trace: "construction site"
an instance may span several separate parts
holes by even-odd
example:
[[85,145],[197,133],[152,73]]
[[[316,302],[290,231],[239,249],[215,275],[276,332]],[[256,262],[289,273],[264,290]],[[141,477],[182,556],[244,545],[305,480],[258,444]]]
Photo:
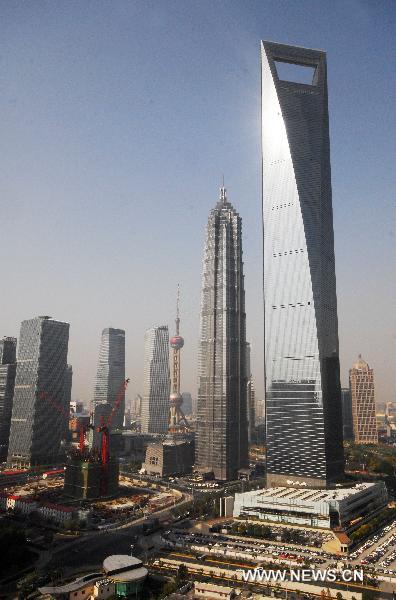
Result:
[[64,491],[65,495],[76,499],[87,500],[112,497],[117,494],[119,478],[119,466],[118,459],[110,454],[110,433],[113,419],[125,395],[125,391],[130,379],[126,379],[118,392],[113,408],[107,418],[102,413],[99,427],[91,423],[86,427],[82,426],[80,430],[80,436],[78,448],[70,451],[65,471],[65,480]]
[[166,490],[160,486],[124,476],[120,478],[118,458],[112,454],[110,444],[110,435],[114,415],[117,411],[125,394],[129,379],[125,379],[119,390],[114,404],[111,410],[101,412],[99,423],[95,424],[95,418],[81,425],[77,446],[69,448],[66,466],[42,473],[31,470],[12,472],[2,478],[0,496],[0,511],[28,516],[33,513],[35,520],[46,521],[66,528],[72,523],[84,522],[84,526],[93,527],[112,526],[153,513],[160,509],[172,506],[181,499],[181,494],[173,490]]

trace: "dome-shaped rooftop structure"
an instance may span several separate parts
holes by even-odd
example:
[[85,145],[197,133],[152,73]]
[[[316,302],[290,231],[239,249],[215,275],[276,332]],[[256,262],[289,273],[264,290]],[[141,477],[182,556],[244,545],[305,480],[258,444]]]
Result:
[[359,354],[358,360],[353,366],[354,369],[361,370],[369,370],[369,366],[367,362],[362,358],[361,354]]

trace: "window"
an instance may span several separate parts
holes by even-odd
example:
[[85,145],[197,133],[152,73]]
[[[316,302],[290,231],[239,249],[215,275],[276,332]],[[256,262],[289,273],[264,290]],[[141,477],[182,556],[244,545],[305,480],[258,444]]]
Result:
[[315,75],[316,67],[309,65],[303,65],[291,63],[280,61],[275,61],[275,64],[278,76],[280,80],[311,85],[315,85],[313,81]]

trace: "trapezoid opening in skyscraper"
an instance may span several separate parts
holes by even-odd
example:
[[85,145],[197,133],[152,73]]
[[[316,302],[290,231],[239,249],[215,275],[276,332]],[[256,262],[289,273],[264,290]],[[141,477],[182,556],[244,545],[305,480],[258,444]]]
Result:
[[[263,189],[265,345],[266,434],[267,440],[267,486],[295,486],[324,487],[343,478],[344,466],[340,387],[337,310],[331,180],[326,58],[326,52],[262,41],[261,48],[262,88],[262,159]],[[288,68],[297,68],[311,76],[305,82],[289,80]]]

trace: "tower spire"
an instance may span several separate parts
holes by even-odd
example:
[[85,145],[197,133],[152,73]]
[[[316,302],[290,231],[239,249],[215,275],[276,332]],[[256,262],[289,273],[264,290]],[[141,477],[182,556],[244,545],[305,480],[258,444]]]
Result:
[[179,311],[180,291],[180,287],[178,283],[177,288],[177,293],[176,312],[176,317],[175,321],[176,327],[176,335],[179,335],[180,321]]
[[227,200],[227,195],[225,186],[224,181],[224,173],[222,176],[222,185],[220,188],[220,196],[219,198],[222,203],[225,203]]
[[180,352],[184,345],[184,340],[180,335],[180,314],[179,310],[180,294],[180,287],[178,283],[177,290],[176,315],[175,323],[176,325],[176,332],[170,341],[170,345],[173,351],[172,356],[173,369],[172,370],[172,382],[170,398],[169,431],[171,433],[180,433],[183,429],[188,430],[189,427],[181,407],[183,403],[183,399],[180,390],[180,377],[181,373],[180,364]]

